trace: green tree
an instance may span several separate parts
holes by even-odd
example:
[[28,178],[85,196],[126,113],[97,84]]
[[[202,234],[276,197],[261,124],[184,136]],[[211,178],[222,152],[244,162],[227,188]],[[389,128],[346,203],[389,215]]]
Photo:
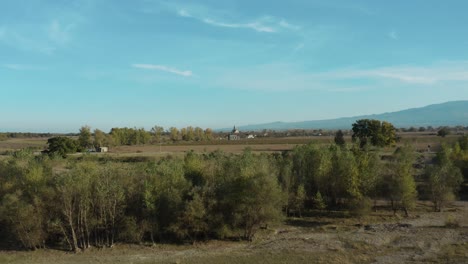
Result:
[[220,181],[216,191],[216,209],[217,213],[222,215],[220,227],[226,227],[234,233],[240,232],[239,236],[247,240],[252,240],[259,227],[281,219],[281,213],[284,203],[283,194],[278,184],[277,178],[273,170],[274,168],[267,157],[262,155],[254,156],[250,151],[246,150],[243,154],[237,157],[230,157],[224,161],[222,173],[219,177]]
[[194,139],[197,141],[201,141],[205,140],[205,137],[203,129],[199,127],[196,127],[194,130]]
[[175,222],[170,228],[172,229],[179,238],[183,239],[187,238],[193,243],[197,242],[198,237],[202,236],[206,237],[206,235],[209,229],[208,217],[208,213],[205,206],[203,198],[199,192],[195,191],[196,192],[192,195],[192,199],[185,203],[185,207]]
[[334,140],[335,144],[339,145],[340,146],[344,146],[346,144],[342,130],[338,130],[335,134]]
[[204,132],[204,133],[206,140],[212,140],[213,138],[213,132],[211,128],[206,128]]
[[179,140],[179,130],[177,128],[173,127],[171,127],[169,131],[170,137],[170,139],[174,142]]
[[361,188],[360,175],[356,160],[354,155],[351,151],[344,149],[333,147],[335,148],[331,148],[332,154],[332,158],[331,160],[332,164],[329,176],[336,184],[337,189],[334,195],[334,200],[337,200],[339,198],[346,199],[349,204],[354,200],[360,200],[364,194]]
[[47,236],[46,232],[43,228],[43,224],[40,212],[32,203],[26,203],[27,199],[24,195],[22,191],[19,190],[14,193],[8,194],[3,197],[0,206],[0,218],[6,221],[10,230],[26,249],[36,249],[39,247],[43,246],[43,243]]
[[298,185],[303,184],[308,198],[310,199],[319,191],[326,196],[327,203],[328,202],[336,204],[338,193],[342,190],[339,177],[330,177],[330,172],[332,168],[332,163],[331,152],[329,148],[320,148],[313,144],[309,144],[307,145],[299,146],[294,149],[291,154],[291,174],[286,181],[290,187],[289,193],[295,193]]
[[152,141],[155,143],[160,143],[162,140],[162,136],[164,132],[164,128],[161,126],[154,126],[151,130],[151,132],[153,139]]
[[[291,192],[289,193],[288,202],[288,211],[291,210],[299,215],[299,217],[302,217],[302,211],[303,213],[306,198],[306,194],[305,189],[303,184],[302,184],[298,186],[296,191],[295,192]],[[288,212],[289,216],[290,212]]]
[[446,127],[442,127],[444,128],[439,129],[437,133],[437,135],[441,137],[445,137],[450,134],[450,130]]
[[132,145],[138,145],[143,144],[143,145],[148,143],[149,142],[151,138],[151,134],[148,132],[143,128],[136,129],[136,128],[132,130],[134,137],[133,135]]
[[107,139],[107,135],[102,131],[98,129],[95,129],[94,132],[94,145],[95,147],[99,147],[108,146],[109,145]]
[[455,166],[451,159],[452,151],[454,150],[444,145],[442,149],[437,155],[437,163],[433,166],[429,166],[427,169],[426,174],[428,178],[428,190],[434,206],[434,210],[440,212],[447,202],[456,199],[456,192],[460,187],[463,180],[463,177],[459,168]]
[[394,144],[396,141],[396,130],[392,124],[384,121],[382,122],[378,120],[361,119],[356,121],[352,126],[353,133],[352,137],[355,142],[358,138],[362,147],[369,143],[375,146],[382,147]]
[[94,195],[93,200],[95,209],[98,213],[97,224],[99,229],[104,230],[105,246],[112,247],[115,241],[117,229],[117,225],[120,220],[123,219],[125,206],[125,189],[123,183],[125,178],[129,176],[125,167],[121,165],[113,164],[109,164],[106,166],[102,167],[97,175],[93,184],[93,189],[92,191]]
[[88,126],[82,126],[79,131],[78,143],[80,148],[84,150],[85,149],[87,149],[93,146],[92,141],[91,128]]
[[150,235],[153,241],[156,235],[162,240],[164,236],[173,232],[174,220],[179,217],[184,208],[185,202],[184,198],[188,195],[190,188],[189,182],[185,179],[183,163],[178,160],[163,160],[156,164],[149,164],[146,170],[146,178],[144,182],[144,186],[143,197],[145,209],[145,214],[150,225]]
[[320,192],[321,191],[317,191],[317,192],[313,199],[314,205],[315,208],[321,211],[322,209],[323,211],[326,207],[326,204]]
[[391,202],[395,214],[398,209],[402,209],[408,217],[408,211],[414,208],[416,204],[417,196],[416,184],[413,175],[413,165],[415,161],[415,157],[414,150],[408,145],[397,149],[393,155],[393,160],[389,163],[387,165],[386,175],[384,176],[386,185],[385,189],[388,190],[388,197]]
[[76,140],[66,137],[55,137],[48,139],[47,144],[48,142],[48,151],[50,155],[59,155],[65,158],[67,154],[74,153],[78,151],[79,150],[79,146]]
[[48,237],[47,226],[50,221],[50,215],[48,206],[51,200],[49,187],[52,170],[47,164],[31,155],[22,154],[18,154],[0,163],[0,223],[3,225],[0,228],[5,230],[2,235],[9,234],[16,240],[20,242],[27,249],[34,249],[45,246],[45,241]]

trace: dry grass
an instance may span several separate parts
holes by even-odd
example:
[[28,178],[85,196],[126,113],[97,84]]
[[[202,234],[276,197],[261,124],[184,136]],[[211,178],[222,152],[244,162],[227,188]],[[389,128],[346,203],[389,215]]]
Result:
[[[422,201],[408,219],[394,215],[390,212],[381,210],[363,218],[352,218],[341,212],[322,213],[312,212],[310,217],[295,218],[262,231],[258,234],[253,242],[211,241],[194,245],[161,245],[153,246],[119,244],[109,249],[92,249],[83,253],[75,254],[54,250],[40,250],[33,252],[22,252],[12,251],[0,252],[0,263],[29,263],[33,264],[58,263],[105,263],[196,263],[291,263],[468,263],[468,202],[457,202],[448,210],[441,213],[427,212],[427,203]],[[444,228],[444,222],[448,216],[454,216],[460,223],[460,227]],[[365,225],[371,225],[373,229],[367,229]]]
[[47,138],[19,138],[17,139],[10,139],[2,141],[0,141],[0,153],[2,152],[27,148],[31,148],[41,150],[45,148],[46,148],[47,142]]
[[[328,144],[333,143],[334,136],[311,136],[309,137],[294,137],[246,139],[237,141],[217,140],[206,142],[189,142],[167,143],[151,145],[129,146],[120,146],[111,148],[111,153],[126,154],[130,153],[156,155],[159,153],[178,153],[193,150],[197,152],[209,152],[219,150],[230,153],[241,153],[246,147],[250,147],[253,151],[264,152],[275,152],[292,149],[294,146],[306,144],[313,142],[317,144]],[[427,150],[428,145],[431,145],[431,149],[435,151],[439,149],[441,144],[450,144],[457,140],[459,136],[451,135],[443,138],[427,133],[421,133],[415,132],[413,133],[400,133],[401,141],[396,146],[400,146],[406,143],[410,143],[418,150],[423,151]],[[23,149],[28,147],[40,150],[45,149],[47,145],[47,138],[20,138],[18,139],[11,139],[0,141],[0,153],[7,151]],[[345,140],[351,144],[351,136],[345,136]]]

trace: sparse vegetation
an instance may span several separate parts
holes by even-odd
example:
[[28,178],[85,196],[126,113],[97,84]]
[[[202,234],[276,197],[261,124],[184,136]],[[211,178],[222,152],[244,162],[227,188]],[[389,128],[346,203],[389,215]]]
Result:
[[[238,155],[218,151],[189,152],[178,156],[161,154],[159,158],[123,159],[110,155],[85,155],[62,157],[85,146],[104,144],[110,135],[95,130],[93,139],[89,128],[84,127],[81,139],[58,137],[49,139],[49,152],[56,155],[36,155],[30,150],[15,152],[0,161],[0,245],[26,249],[52,248],[74,252],[90,251],[94,253],[93,248],[111,248],[134,244],[151,245],[212,243],[216,240],[226,241],[235,240],[259,242],[270,239],[273,231],[296,224],[308,232],[315,232],[315,227],[336,232],[345,232],[351,228],[339,222],[342,218],[364,223],[377,221],[371,215],[382,214],[389,219],[398,219],[397,210],[402,210],[408,220],[422,213],[421,208],[417,209],[418,199],[429,197],[436,211],[443,211],[457,195],[466,163],[467,150],[466,137],[462,137],[452,145],[445,145],[433,160],[411,147],[408,141],[397,148],[382,149],[366,145],[333,145],[333,136],[319,144],[297,145],[289,151],[260,153],[247,149]],[[463,226],[458,217],[444,216],[440,226],[456,229]],[[337,239],[355,251],[363,252],[370,245]],[[153,140],[162,132],[157,126],[152,132]],[[322,224],[325,220],[334,225]],[[219,260],[215,255],[209,258]],[[372,225],[369,230],[377,229]]]

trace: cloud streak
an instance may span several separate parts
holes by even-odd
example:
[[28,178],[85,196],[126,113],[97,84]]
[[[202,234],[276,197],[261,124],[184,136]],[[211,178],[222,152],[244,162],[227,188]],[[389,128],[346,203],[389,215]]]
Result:
[[0,42],[1,42],[11,47],[25,51],[30,51],[37,52],[49,55],[54,53],[59,48],[65,47],[72,39],[73,32],[76,27],[77,23],[67,23],[58,19],[54,19],[47,23],[26,25],[14,24],[4,25],[0,27]]
[[258,22],[255,22],[243,24],[238,24],[232,23],[234,24],[228,23],[218,22],[214,20],[210,19],[203,19],[202,21],[207,24],[218,27],[233,28],[245,28],[254,30],[258,32],[262,32],[273,33],[277,31],[277,30],[269,26],[266,26]]
[[372,69],[363,69],[339,70],[332,72],[326,73],[323,75],[329,78],[351,79],[364,78],[395,80],[403,83],[414,84],[428,85],[446,82],[468,81],[468,61],[455,61],[451,62],[441,62],[425,66],[402,66],[384,67]]
[[353,92],[372,89],[386,89],[398,87],[415,88],[423,88],[430,87],[443,89],[447,87],[465,87],[468,83],[468,61],[454,61],[452,62],[441,62],[430,65],[420,66],[398,66],[371,68],[357,68],[337,69],[325,72],[311,72],[303,70],[295,65],[287,64],[278,64],[260,65],[238,69],[232,69],[223,73],[217,73],[217,76],[213,82],[218,86],[234,89],[269,91],[291,91],[312,90],[349,92]]
[[394,40],[398,40],[399,38],[399,36],[397,32],[393,30],[389,32],[388,35],[389,38]]
[[68,42],[70,40],[71,36],[71,32],[75,26],[76,25],[72,23],[68,24],[64,24],[57,20],[54,20],[47,26],[46,31],[48,36],[51,41],[56,43],[59,44],[64,44]]
[[154,70],[161,71],[178,75],[180,76],[189,77],[193,76],[193,75],[192,71],[188,70],[183,71],[178,69],[163,65],[145,64],[133,64],[131,65],[133,68],[149,70]]
[[288,23],[286,20],[282,19],[278,24],[282,27],[288,29],[296,31],[301,29],[301,27],[299,27],[299,26]]
[[244,23],[240,23],[236,22],[232,23],[224,22],[220,20],[211,18],[209,15],[195,15],[185,9],[179,9],[177,12],[178,15],[185,18],[191,18],[206,24],[217,27],[237,29],[241,28],[248,29],[263,33],[276,33],[282,29],[287,30],[291,30],[295,31],[300,30],[300,27],[292,24],[283,19],[280,20],[276,18],[269,16],[265,16],[255,20],[251,22]]
[[44,70],[44,68],[30,65],[20,64],[4,64],[0,66],[3,68],[5,68],[11,70],[20,71],[37,70]]

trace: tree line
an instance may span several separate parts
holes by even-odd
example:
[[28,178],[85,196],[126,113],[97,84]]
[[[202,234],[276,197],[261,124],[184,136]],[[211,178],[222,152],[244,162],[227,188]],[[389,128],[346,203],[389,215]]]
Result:
[[88,126],[83,126],[80,129],[76,139],[68,136],[57,136],[49,138],[47,142],[48,148],[46,152],[52,155],[57,155],[65,157],[69,153],[94,151],[95,148],[103,147],[129,145],[134,145],[157,144],[165,142],[176,142],[181,140],[186,141],[208,141],[213,139],[214,133],[210,128],[204,129],[190,126],[186,128],[178,129],[172,126],[169,130],[165,131],[163,127],[157,126],[153,127],[149,132],[142,128],[112,128],[110,132],[106,133],[98,129],[93,130]]
[[[182,158],[168,156],[160,160],[129,163],[120,162],[107,157],[85,155],[79,158],[64,159],[47,155],[35,156],[26,150],[16,152],[11,157],[0,161],[0,243],[31,249],[46,247],[61,247],[76,252],[92,247],[111,247],[115,242],[137,243],[192,242],[209,239],[240,239],[251,240],[259,229],[280,221],[286,217],[313,213],[317,210],[343,210],[355,215],[367,214],[371,211],[375,200],[387,200],[391,210],[410,213],[419,197],[431,200],[435,211],[441,211],[447,202],[456,198],[458,188],[463,180],[462,171],[467,178],[468,162],[468,137],[463,137],[453,146],[445,146],[418,176],[414,168],[416,153],[409,145],[398,148],[390,157],[382,159],[373,147],[361,144],[320,146],[312,144],[299,146],[288,152],[269,154],[255,154],[247,149],[241,154],[227,154],[220,151],[202,154],[189,152]],[[421,179],[417,187],[415,176]]]
[[88,126],[84,126],[80,129],[79,136],[79,142],[82,147],[97,146],[107,146],[130,145],[155,144],[165,142],[188,141],[208,141],[213,139],[214,134],[213,130],[209,128],[203,129],[199,127],[195,127],[189,126],[185,128],[179,129],[175,127],[171,127],[166,130],[160,126],[154,126],[148,132],[143,128],[112,128],[108,134],[98,129],[95,129],[92,134]]

